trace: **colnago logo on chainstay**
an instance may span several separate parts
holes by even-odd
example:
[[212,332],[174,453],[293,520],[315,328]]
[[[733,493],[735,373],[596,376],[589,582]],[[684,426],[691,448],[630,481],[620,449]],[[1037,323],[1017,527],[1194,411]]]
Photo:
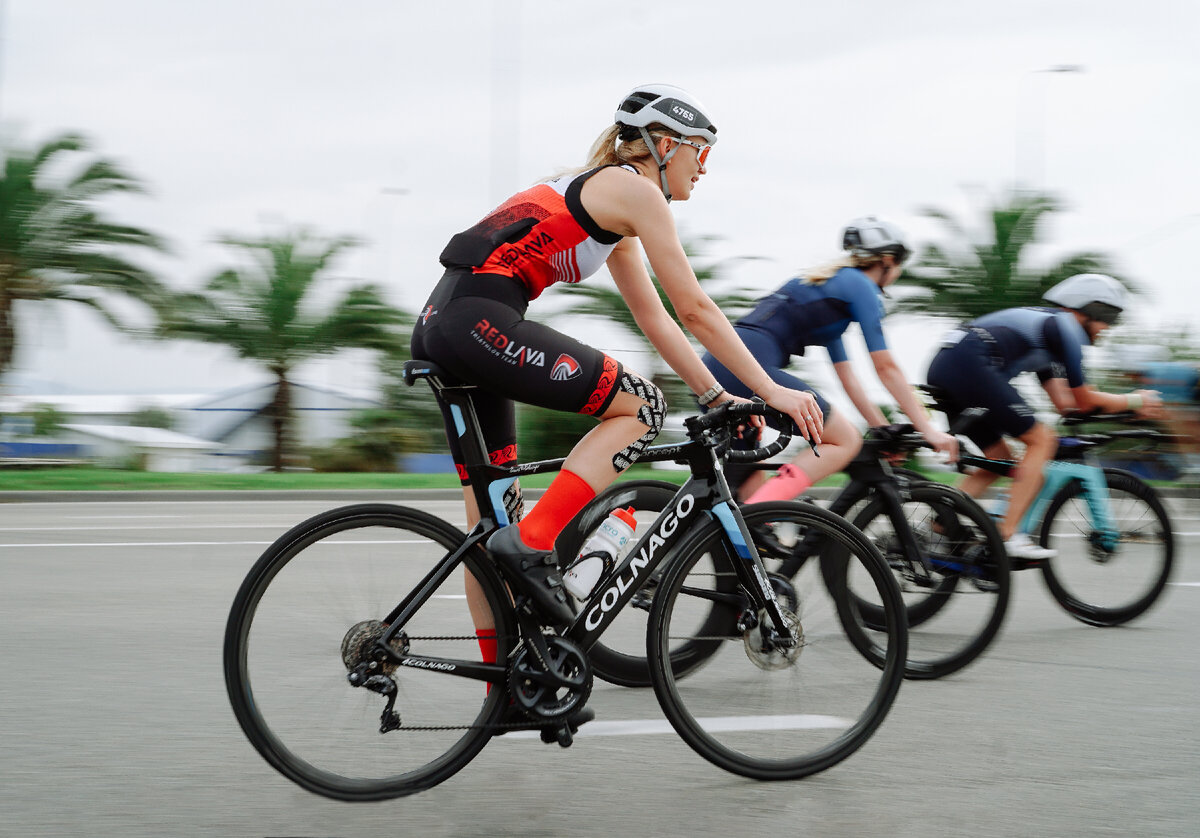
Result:
[[399,664],[406,667],[418,668],[446,672],[454,672],[457,668],[456,664],[434,659],[422,658],[405,657],[398,660]]
[[619,606],[623,597],[635,584],[655,556],[669,546],[678,536],[680,525],[687,521],[697,508],[695,496],[690,493],[677,497],[674,508],[661,516],[657,529],[639,543],[640,549],[629,557],[619,570],[612,584],[596,597],[587,612],[584,624],[589,631],[595,630],[602,625],[605,616]]

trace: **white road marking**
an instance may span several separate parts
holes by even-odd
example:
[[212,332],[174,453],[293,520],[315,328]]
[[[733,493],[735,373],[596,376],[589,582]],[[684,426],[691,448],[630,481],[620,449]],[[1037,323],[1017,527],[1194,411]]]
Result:
[[[89,543],[76,542],[62,543],[0,543],[0,548],[60,548],[149,547],[202,546],[264,546],[273,544],[273,541],[190,541],[168,542],[111,542]],[[431,544],[427,539],[404,540],[392,539],[390,540],[358,540],[332,543],[359,545],[402,544]]]
[[[714,733],[721,732],[746,732],[784,730],[845,729],[853,724],[852,720],[826,715],[802,715],[761,716],[737,716],[702,718],[698,720],[706,731]],[[609,736],[676,734],[669,721],[658,719],[634,720],[595,721],[584,725],[574,734],[574,738]],[[506,735],[500,739],[540,739],[540,731],[517,731]]]
[[209,530],[216,529],[268,529],[283,532],[293,526],[297,522],[280,523],[218,524],[207,524],[199,523],[180,525],[160,525],[132,526],[124,525],[28,527],[0,527],[0,532],[48,532],[95,531],[117,530],[122,531],[173,530],[196,528]]

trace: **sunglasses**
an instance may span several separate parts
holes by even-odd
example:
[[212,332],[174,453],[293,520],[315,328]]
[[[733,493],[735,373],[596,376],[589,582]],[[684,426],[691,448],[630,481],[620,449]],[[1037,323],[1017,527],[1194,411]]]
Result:
[[683,138],[670,137],[669,139],[680,144],[690,146],[697,149],[697,160],[700,166],[704,167],[708,156],[712,146],[699,143]]

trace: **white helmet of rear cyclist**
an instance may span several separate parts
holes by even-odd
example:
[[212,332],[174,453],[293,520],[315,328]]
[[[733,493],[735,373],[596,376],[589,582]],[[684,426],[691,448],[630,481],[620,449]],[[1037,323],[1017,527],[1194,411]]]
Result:
[[[660,124],[684,137],[701,136],[708,145],[714,145],[717,140],[717,130],[707,115],[708,111],[696,98],[681,88],[664,84],[650,84],[637,87],[624,97],[615,114],[615,123],[632,128],[646,128],[655,124]],[[632,139],[635,135],[621,138]]]
[[855,219],[847,224],[842,233],[842,248],[859,257],[865,257],[890,253],[895,257],[897,264],[902,264],[912,253],[902,230],[891,222],[870,215]]
[[672,197],[667,183],[666,164],[683,145],[675,143],[665,156],[660,156],[649,130],[650,126],[660,125],[676,133],[683,138],[699,136],[710,146],[715,144],[717,129],[707,115],[708,111],[696,98],[681,88],[664,84],[649,84],[636,87],[624,97],[617,110],[614,119],[619,128],[618,138],[623,142],[642,138],[659,168],[661,189],[668,202]]
[[1050,288],[1043,296],[1046,301],[1061,307],[1082,312],[1088,317],[1111,325],[1115,323],[1121,313],[1127,306],[1128,293],[1125,286],[1111,276],[1093,273],[1085,273],[1072,276]]

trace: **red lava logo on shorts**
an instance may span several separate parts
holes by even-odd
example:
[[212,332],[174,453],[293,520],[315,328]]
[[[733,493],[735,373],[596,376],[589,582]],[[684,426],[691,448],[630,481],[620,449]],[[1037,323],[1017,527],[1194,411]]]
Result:
[[559,356],[552,366],[551,379],[557,381],[566,381],[578,377],[581,373],[581,366],[578,361],[571,356],[564,353]]
[[486,344],[490,347],[493,354],[498,356],[507,363],[522,367],[527,364],[533,366],[544,367],[545,356],[543,351],[530,348],[524,345],[514,345],[510,339],[493,326],[484,318],[474,328],[473,333],[476,340]]

